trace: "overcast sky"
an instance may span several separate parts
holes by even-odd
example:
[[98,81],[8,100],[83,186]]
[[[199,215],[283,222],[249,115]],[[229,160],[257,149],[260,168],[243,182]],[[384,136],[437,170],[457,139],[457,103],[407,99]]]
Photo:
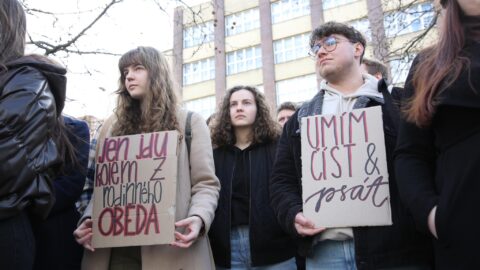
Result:
[[[121,54],[140,45],[152,46],[162,51],[172,49],[173,27],[173,9],[176,4],[173,0],[158,0],[168,12],[161,11],[153,0],[126,0],[123,2],[115,5],[108,12],[108,16],[104,17],[79,40],[78,47],[83,50],[102,50]],[[119,74],[117,68],[118,56],[90,55],[60,55],[57,59],[67,66],[68,72],[68,83],[67,96],[71,101],[67,102],[64,113],[74,116],[93,115],[100,118],[104,118],[111,114],[115,104],[115,97],[113,93],[116,89]],[[59,13],[57,22],[52,16],[46,15],[28,16],[28,29],[32,36],[36,37],[43,36],[53,40],[67,40],[69,34],[73,35],[90,23],[99,12],[98,8],[103,6],[111,0],[68,0],[56,1],[28,0],[29,7]],[[184,2],[192,5],[207,1],[205,0],[192,0]],[[77,14],[79,10],[88,11],[93,9],[93,12],[84,12]],[[28,52],[33,52],[31,47]]]

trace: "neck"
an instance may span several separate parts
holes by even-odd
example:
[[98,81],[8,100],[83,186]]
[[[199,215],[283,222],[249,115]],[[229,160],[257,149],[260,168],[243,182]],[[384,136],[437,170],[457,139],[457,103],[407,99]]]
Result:
[[251,143],[252,127],[236,127],[234,131],[235,131],[235,133],[236,141],[235,146],[241,149],[244,149],[248,147]]
[[327,79],[328,85],[345,95],[355,93],[364,83],[362,72],[359,65],[352,65],[349,71],[338,75],[338,76]]

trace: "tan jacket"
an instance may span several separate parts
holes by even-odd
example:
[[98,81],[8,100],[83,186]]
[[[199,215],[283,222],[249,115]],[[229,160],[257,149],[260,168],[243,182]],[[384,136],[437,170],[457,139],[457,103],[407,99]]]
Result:
[[[206,233],[199,237],[192,246],[186,249],[165,245],[141,246],[142,270],[164,269],[173,270],[202,270],[215,269],[213,258],[207,234],[213,219],[218,200],[220,185],[215,173],[210,136],[208,128],[203,118],[196,113],[192,115],[191,123],[192,137],[190,157],[191,161],[191,167],[190,171],[186,144],[184,138],[183,129],[185,128],[186,112],[182,110],[177,114],[183,137],[179,147],[176,210],[176,221],[195,215],[200,216],[204,222]],[[82,265],[83,270],[108,270],[110,258],[110,248],[103,248],[91,252],[85,249]],[[91,201],[82,218],[91,216],[92,210],[92,203]]]

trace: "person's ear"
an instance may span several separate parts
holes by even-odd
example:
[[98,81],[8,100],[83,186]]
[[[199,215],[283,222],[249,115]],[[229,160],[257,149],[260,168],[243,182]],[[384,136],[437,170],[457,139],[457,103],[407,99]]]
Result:
[[358,42],[354,44],[354,55],[357,57],[361,57],[363,55],[365,48],[364,50],[364,46],[360,43]]

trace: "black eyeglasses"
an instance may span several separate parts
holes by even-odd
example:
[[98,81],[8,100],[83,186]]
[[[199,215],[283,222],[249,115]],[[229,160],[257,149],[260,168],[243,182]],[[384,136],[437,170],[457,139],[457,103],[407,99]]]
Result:
[[339,42],[346,41],[353,43],[355,43],[348,40],[340,39],[333,36],[331,36],[324,39],[324,40],[317,43],[311,48],[308,54],[313,58],[316,58],[318,51],[323,47],[327,52],[331,52],[335,50]]

